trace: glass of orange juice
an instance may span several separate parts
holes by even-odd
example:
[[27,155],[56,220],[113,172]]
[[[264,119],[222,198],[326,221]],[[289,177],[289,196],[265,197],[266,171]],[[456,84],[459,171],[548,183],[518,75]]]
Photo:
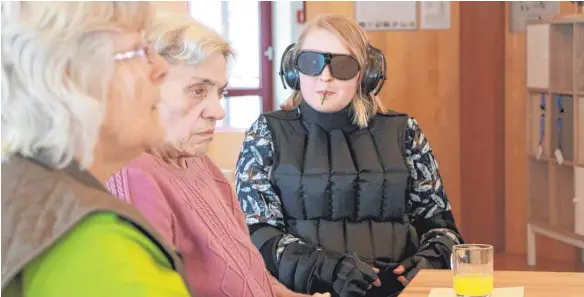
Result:
[[494,254],[492,245],[480,244],[463,244],[461,245],[455,245],[453,248],[451,263],[453,274],[453,289],[458,297],[489,297],[494,287],[493,274],[493,270]]

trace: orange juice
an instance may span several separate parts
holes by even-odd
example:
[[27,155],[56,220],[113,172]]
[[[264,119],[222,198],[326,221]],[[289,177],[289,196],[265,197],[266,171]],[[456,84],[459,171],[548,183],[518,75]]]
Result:
[[462,274],[455,275],[453,279],[453,288],[456,294],[460,295],[469,296],[487,296],[492,292],[493,288],[493,275],[484,274],[464,273],[460,273]]

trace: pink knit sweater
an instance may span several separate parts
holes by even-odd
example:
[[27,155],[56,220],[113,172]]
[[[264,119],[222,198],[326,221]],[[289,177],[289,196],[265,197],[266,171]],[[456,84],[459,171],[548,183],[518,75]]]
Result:
[[144,154],[108,180],[106,187],[115,195],[132,204],[146,216],[168,241],[173,243],[182,255],[186,266],[189,285],[198,296],[209,297],[258,297],[275,295],[271,285],[272,279],[264,265],[263,259],[251,241],[243,216],[231,187],[219,169],[206,157],[188,159],[188,169],[177,169],[164,162],[160,158],[150,154]]

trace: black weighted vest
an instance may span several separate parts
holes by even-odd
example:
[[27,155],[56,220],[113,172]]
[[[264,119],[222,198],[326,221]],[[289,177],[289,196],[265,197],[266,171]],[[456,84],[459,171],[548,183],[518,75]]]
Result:
[[308,243],[341,253],[355,252],[366,262],[396,263],[416,250],[418,242],[415,230],[410,224],[406,211],[406,191],[409,181],[409,172],[404,159],[404,136],[408,115],[391,112],[386,115],[379,114],[371,120],[368,128],[360,129],[351,123],[349,107],[336,113],[320,113],[303,102],[296,111],[277,111],[265,114],[273,138],[275,151],[271,175],[271,181],[281,199],[288,232],[301,238]]

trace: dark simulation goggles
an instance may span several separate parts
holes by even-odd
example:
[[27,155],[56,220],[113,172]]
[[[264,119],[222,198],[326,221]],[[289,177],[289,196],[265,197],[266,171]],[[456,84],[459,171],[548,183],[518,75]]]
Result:
[[342,54],[323,53],[312,51],[301,51],[296,58],[296,67],[299,72],[311,76],[317,76],[321,74],[327,64],[332,76],[340,80],[349,80],[355,77],[360,72],[360,66],[357,60],[353,56]]

